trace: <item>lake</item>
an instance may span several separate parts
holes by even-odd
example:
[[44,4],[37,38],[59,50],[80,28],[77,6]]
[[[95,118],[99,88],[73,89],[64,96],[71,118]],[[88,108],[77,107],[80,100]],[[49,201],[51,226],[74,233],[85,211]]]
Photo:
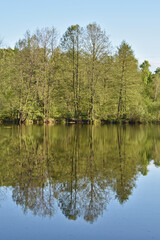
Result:
[[1,239],[6,240],[14,240],[69,239],[93,239],[126,240],[139,239],[141,240],[160,239],[160,134],[160,126],[154,125],[123,126],[113,125],[96,126],[78,125],[64,126],[66,125],[46,126],[31,125],[27,126],[0,126],[0,227]]

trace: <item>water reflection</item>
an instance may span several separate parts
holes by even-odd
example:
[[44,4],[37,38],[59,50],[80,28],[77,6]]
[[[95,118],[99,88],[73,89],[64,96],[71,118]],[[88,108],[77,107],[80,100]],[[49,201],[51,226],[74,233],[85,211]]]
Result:
[[12,199],[16,204],[22,206],[25,215],[29,209],[34,215],[43,216],[54,216],[56,213],[56,202],[64,215],[69,219],[75,220],[79,217],[83,217],[87,221],[92,223],[103,213],[112,198],[117,198],[120,204],[124,203],[128,200],[136,185],[136,180],[139,174],[147,175],[147,166],[153,158],[156,166],[160,166],[159,153],[159,145],[160,127],[124,126],[35,126],[19,127],[13,126],[9,128],[3,127],[0,128],[0,187],[12,187]]

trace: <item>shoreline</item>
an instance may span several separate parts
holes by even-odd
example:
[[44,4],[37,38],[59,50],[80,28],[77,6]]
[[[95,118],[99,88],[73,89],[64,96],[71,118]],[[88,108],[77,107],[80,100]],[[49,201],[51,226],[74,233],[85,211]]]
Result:
[[21,123],[17,120],[0,120],[0,125],[22,125],[57,125],[61,124],[66,125],[144,125],[149,124],[160,125],[160,121],[158,120],[143,121],[129,120],[100,120],[96,119],[92,121],[88,119],[48,119],[44,120],[26,120],[25,122]]

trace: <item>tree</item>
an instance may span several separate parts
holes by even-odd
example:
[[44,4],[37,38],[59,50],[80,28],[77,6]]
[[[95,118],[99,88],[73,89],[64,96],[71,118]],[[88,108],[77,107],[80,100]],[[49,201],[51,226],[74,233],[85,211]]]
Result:
[[99,79],[100,78],[98,78],[101,66],[100,62],[104,62],[103,61],[109,53],[109,48],[110,44],[109,39],[106,35],[105,31],[102,30],[100,26],[95,23],[87,25],[85,32],[84,52],[85,52],[86,63],[88,67],[87,72],[88,88],[89,94],[88,98],[90,99],[89,102],[89,107],[88,112],[92,123],[94,120],[95,116],[95,112],[94,107],[95,103],[96,85]]
[[[144,104],[145,102],[146,110],[146,115],[145,113],[147,120],[151,121],[156,119],[154,118],[156,117],[157,119],[157,113],[156,115],[157,108],[155,103],[154,100],[156,100],[157,97],[158,84],[156,84],[156,82],[159,83],[156,80],[157,77],[154,77],[149,68],[150,68],[150,66],[149,62],[145,60],[140,66],[141,70],[141,75],[143,86],[143,95],[142,93]],[[153,82],[153,78],[154,78],[154,84]],[[155,90],[156,88],[157,90]]]
[[155,102],[160,95],[160,68],[158,68],[155,70],[155,74],[152,75],[153,82],[154,86],[154,100]]
[[140,66],[140,67],[142,70],[142,78],[143,82],[147,85],[151,80],[151,73],[149,69],[150,65],[151,66],[148,61],[145,60]]
[[140,108],[139,110],[139,104],[141,100],[141,86],[140,75],[138,71],[138,62],[134,56],[133,52],[131,48],[127,43],[123,41],[119,48],[115,57],[115,82],[113,86],[114,87],[113,94],[116,94],[115,95],[117,99],[117,119],[120,120],[132,119],[137,120],[139,119],[139,114],[141,110]]
[[[36,83],[38,87],[39,93],[42,99],[43,103],[43,111],[44,119],[48,119],[50,114],[49,115],[50,108],[49,104],[54,100],[52,98],[51,100],[51,95],[53,88],[51,85],[53,85],[54,79],[54,68],[55,54],[57,37],[57,33],[54,27],[50,28],[52,29],[47,28],[37,29],[37,30],[34,36],[36,40],[38,48],[38,52],[39,58],[37,75],[36,79]],[[52,67],[49,66],[51,65]]]
[[10,121],[14,120],[15,109],[16,99],[14,84],[15,72],[15,59],[16,51],[13,50],[9,48],[7,49],[0,49],[0,118],[4,120],[8,120]]
[[74,110],[74,115],[75,117],[79,117],[80,115],[80,82],[79,71],[80,65],[79,67],[80,59],[80,54],[82,46],[82,40],[83,28],[82,28],[78,25],[73,25],[69,27],[63,36],[61,40],[61,45],[62,47],[66,52],[70,62],[71,62],[72,74],[72,82]]

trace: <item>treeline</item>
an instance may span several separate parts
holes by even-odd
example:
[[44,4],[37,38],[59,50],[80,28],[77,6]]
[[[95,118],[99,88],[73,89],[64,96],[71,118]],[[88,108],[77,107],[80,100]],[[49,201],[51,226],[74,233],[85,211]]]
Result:
[[50,28],[39,29],[33,34],[27,31],[23,39],[19,40],[16,44],[14,49],[0,49],[0,120],[22,123],[28,120],[35,122],[73,121],[82,122],[80,121],[93,122],[97,121],[110,122],[141,122],[160,121],[160,68],[157,69],[153,75],[150,71],[148,61],[144,61],[140,66],[131,47],[124,40],[117,49],[116,53],[113,54],[111,44],[109,38],[99,25],[94,23],[86,26],[86,28],[82,28],[78,25],[73,25],[69,27],[58,42],[59,37],[55,28]]

